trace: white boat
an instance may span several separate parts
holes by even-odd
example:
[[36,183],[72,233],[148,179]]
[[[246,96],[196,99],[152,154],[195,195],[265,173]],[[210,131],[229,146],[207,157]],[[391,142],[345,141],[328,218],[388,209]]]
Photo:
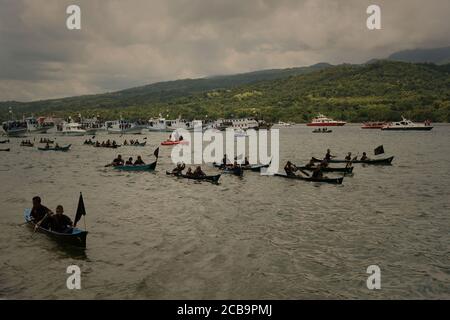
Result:
[[258,121],[256,119],[250,118],[241,118],[239,119],[220,119],[216,121],[212,124],[211,128],[219,129],[220,130],[224,130],[227,128],[240,129],[244,130],[253,129],[258,129],[260,125]]
[[74,122],[64,122],[59,125],[57,125],[57,133],[68,136],[82,136],[86,134],[86,130],[82,129],[81,124]]
[[122,120],[113,121],[109,121],[105,122],[105,126],[108,133],[113,134],[141,134],[143,129],[148,128],[145,124],[130,122],[126,120],[120,119]]
[[24,136],[27,132],[27,123],[24,121],[13,120],[9,121],[3,122],[2,127],[3,131],[7,134],[5,135],[13,137]]
[[184,119],[179,118],[174,120],[168,120],[160,116],[159,118],[155,118],[149,119],[148,123],[147,128],[150,131],[165,132],[169,132],[178,129],[182,129],[189,130],[193,129],[193,127],[192,123]]
[[33,118],[35,117],[30,117],[25,119],[25,120],[27,124],[27,128],[28,132],[33,133],[47,133],[48,130],[52,129],[55,125],[53,122],[49,121],[45,121],[45,117]]
[[307,123],[307,126],[343,126],[347,123],[343,121],[337,121],[327,117],[322,114],[318,114],[318,116],[314,117],[310,123]]
[[400,131],[429,131],[433,129],[433,125],[432,127],[430,121],[426,121],[423,123],[415,123],[410,120],[407,119],[402,116],[402,121],[389,123],[383,126],[382,126],[381,130]]
[[275,126],[280,127],[290,127],[293,125],[290,123],[288,123],[280,121],[279,122],[275,124]]
[[100,122],[99,118],[98,116],[93,118],[81,118],[81,114],[80,116],[81,121],[80,119],[81,128],[85,130],[87,135],[94,135],[99,131],[104,131],[105,129],[104,123]]

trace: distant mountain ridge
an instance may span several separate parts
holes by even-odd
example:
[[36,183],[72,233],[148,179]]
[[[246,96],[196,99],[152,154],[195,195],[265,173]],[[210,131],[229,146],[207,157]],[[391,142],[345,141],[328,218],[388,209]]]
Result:
[[354,122],[377,120],[397,120],[402,115],[417,121],[428,119],[435,121],[450,122],[450,64],[440,65],[428,63],[409,63],[386,60],[376,60],[366,64],[358,65],[345,64],[334,66],[327,64],[319,64],[308,67],[266,70],[240,74],[162,82],[115,92],[24,103],[18,102],[0,102],[0,116],[3,121],[8,116],[7,107],[13,107],[14,114],[19,117],[33,113],[37,115],[75,116],[80,112],[86,117],[98,114],[104,119],[116,119],[122,116],[129,119],[147,119],[161,114],[168,118],[182,117],[188,119],[214,119],[224,117],[258,117],[275,122],[279,120],[286,121],[303,122],[308,121],[319,112],[338,119]]
[[432,63],[440,65],[450,63],[450,46],[448,47],[437,48],[425,49],[419,49],[405,50],[394,53],[389,56],[387,60],[415,63]]

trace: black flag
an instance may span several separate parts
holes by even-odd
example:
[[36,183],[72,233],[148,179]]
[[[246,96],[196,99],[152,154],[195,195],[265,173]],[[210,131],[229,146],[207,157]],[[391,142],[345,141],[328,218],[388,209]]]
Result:
[[154,152],[154,155],[157,159],[159,155],[159,146]]
[[84,203],[81,191],[80,194],[77,210],[74,223],[74,226],[76,226],[77,222],[80,220],[82,215],[84,215],[85,217],[86,213]]
[[384,149],[383,145],[382,145],[378,146],[378,147],[374,149],[374,153],[375,155],[384,154]]

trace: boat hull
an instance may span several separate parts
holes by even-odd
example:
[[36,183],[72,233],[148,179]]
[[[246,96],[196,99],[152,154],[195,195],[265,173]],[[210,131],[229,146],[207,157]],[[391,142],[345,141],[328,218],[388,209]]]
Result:
[[332,122],[328,123],[308,123],[307,126],[310,127],[332,127],[343,126],[347,123],[343,122]]
[[164,146],[176,145],[181,144],[185,145],[189,144],[189,142],[184,140],[182,141],[167,141],[161,142],[161,145]]
[[433,127],[431,126],[424,126],[422,127],[409,127],[411,128],[405,127],[401,128],[395,127],[382,127],[381,130],[386,131],[429,131],[433,129]]
[[221,174],[210,176],[205,176],[201,177],[193,176],[182,174],[174,174],[170,172],[166,171],[166,175],[176,176],[176,177],[188,179],[193,180],[203,181],[207,181],[211,182],[216,183],[218,182],[221,176]]
[[38,150],[43,151],[60,151],[64,152],[69,151],[69,150],[71,146],[71,144],[69,144],[69,145],[57,148],[46,148],[38,147]]
[[343,177],[337,178],[320,178],[305,177],[294,175],[295,176],[290,176],[283,174],[275,174],[275,176],[290,179],[301,180],[311,182],[325,183],[332,184],[342,184],[344,178]]
[[[331,172],[348,173],[352,173],[354,167],[350,167],[346,168],[347,167],[340,168],[324,167],[326,168],[321,168],[321,171],[324,172]],[[308,171],[313,171],[317,168],[311,167],[301,166],[297,166],[298,169]]]
[[[363,164],[380,165],[390,165],[391,163],[394,158],[393,156],[391,157],[382,159],[364,160],[357,160],[351,161],[339,159],[332,159],[327,162],[331,163],[346,163],[350,162],[354,164],[357,163]],[[313,158],[314,162],[321,162],[323,161],[317,158]]]
[[13,130],[9,130],[5,131],[6,135],[10,137],[18,137],[25,136],[27,133],[27,128],[20,128],[22,129]]
[[[39,226],[36,230],[37,232],[45,234],[51,238],[61,243],[70,245],[75,246],[81,248],[86,248],[86,240],[88,232],[77,228],[73,228],[71,233],[60,233],[56,232],[43,228]],[[35,230],[36,225],[33,221],[30,215],[31,213],[31,209],[25,209],[24,213],[24,217],[27,224]]]

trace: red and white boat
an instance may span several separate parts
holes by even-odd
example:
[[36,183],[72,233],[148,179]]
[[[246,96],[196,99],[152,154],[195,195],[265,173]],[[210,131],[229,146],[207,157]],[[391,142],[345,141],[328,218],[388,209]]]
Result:
[[309,126],[343,126],[347,123],[343,121],[337,121],[327,117],[321,114],[320,113],[317,117],[313,118],[311,122],[306,125]]
[[380,129],[388,123],[384,122],[366,122],[360,127],[363,129]]

